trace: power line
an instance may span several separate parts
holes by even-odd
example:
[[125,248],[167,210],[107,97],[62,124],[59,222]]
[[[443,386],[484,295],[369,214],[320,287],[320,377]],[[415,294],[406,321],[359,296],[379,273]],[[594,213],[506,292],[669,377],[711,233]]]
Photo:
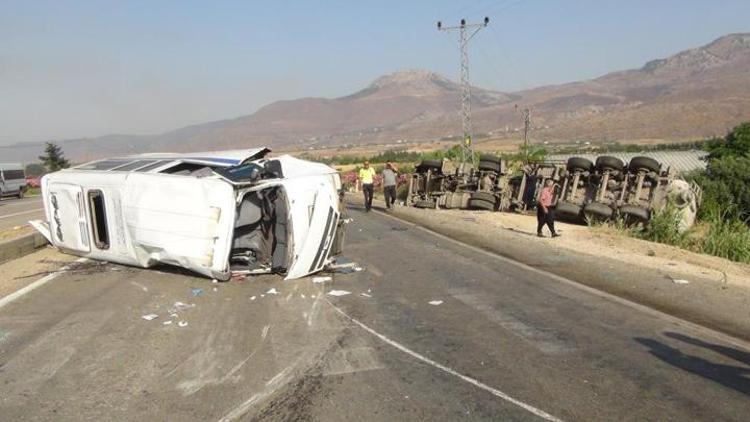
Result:
[[461,146],[461,166],[463,171],[467,161],[470,159],[473,165],[474,155],[472,145],[471,101],[471,88],[469,80],[469,67],[468,46],[469,42],[478,32],[489,24],[489,18],[485,17],[482,23],[467,23],[465,19],[461,19],[459,26],[447,27],[442,26],[442,22],[438,21],[437,26],[438,30],[448,32],[459,31],[459,39],[461,70],[461,75],[460,79],[461,87],[461,111],[463,135]]

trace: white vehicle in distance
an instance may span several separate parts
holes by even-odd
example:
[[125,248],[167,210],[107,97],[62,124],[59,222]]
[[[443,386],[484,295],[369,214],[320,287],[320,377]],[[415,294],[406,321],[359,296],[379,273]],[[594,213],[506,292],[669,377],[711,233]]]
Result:
[[35,221],[31,222],[53,245],[66,252],[85,257],[147,268],[159,264],[176,265],[210,277],[227,281],[234,273],[251,274],[274,273],[285,274],[286,279],[295,279],[324,269],[341,250],[344,236],[339,174],[329,166],[284,155],[265,159],[270,149],[259,149],[186,154],[156,153],[100,160],[45,175],[41,183],[47,222]]
[[20,199],[22,198],[27,189],[25,174],[23,165],[19,163],[0,163],[0,198],[4,196],[16,196]]

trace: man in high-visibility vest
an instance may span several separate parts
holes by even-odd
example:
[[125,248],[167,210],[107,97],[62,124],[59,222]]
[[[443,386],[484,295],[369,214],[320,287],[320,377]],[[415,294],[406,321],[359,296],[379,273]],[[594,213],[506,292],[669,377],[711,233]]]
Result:
[[370,167],[370,163],[366,160],[363,164],[363,168],[359,170],[358,177],[362,185],[362,189],[364,194],[364,198],[365,208],[368,213],[371,210],[374,188],[373,188],[375,172],[374,168]]

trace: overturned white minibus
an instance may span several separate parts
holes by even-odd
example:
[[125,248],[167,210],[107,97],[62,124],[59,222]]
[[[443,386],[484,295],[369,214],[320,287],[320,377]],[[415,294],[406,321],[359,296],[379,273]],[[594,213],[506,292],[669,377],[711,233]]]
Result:
[[341,251],[344,236],[339,175],[335,170],[323,164],[297,159],[288,155],[266,158],[270,149],[262,149],[183,154],[156,153],[95,161],[46,175],[42,179],[41,185],[47,222],[37,221],[31,222],[55,246],[68,253],[96,259],[149,268],[160,263],[179,266],[210,277],[226,280],[234,273],[256,274],[279,273],[292,280],[321,270]]

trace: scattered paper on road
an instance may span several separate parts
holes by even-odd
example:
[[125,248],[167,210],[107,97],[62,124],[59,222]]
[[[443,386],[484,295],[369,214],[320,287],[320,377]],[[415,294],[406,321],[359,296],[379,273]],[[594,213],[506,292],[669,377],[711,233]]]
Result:
[[313,283],[322,283],[330,281],[332,281],[332,278],[329,276],[320,276],[318,277],[313,277],[312,280]]
[[361,292],[361,296],[365,297],[370,298],[373,296],[371,295],[363,292],[362,294]]
[[253,297],[250,297],[251,302],[252,301],[256,300],[256,296],[251,296]]
[[279,295],[278,294],[280,293],[274,288],[269,289],[266,293],[267,294]]
[[351,294],[351,292],[343,290],[332,290],[328,292],[328,295],[335,296],[343,296]]
[[165,321],[161,324],[165,325],[169,325],[172,324],[172,321],[170,320],[166,320],[168,321]]
[[180,321],[178,324],[179,327],[186,327],[188,324],[188,322],[186,321]]
[[674,278],[672,279],[673,283],[678,284],[689,284],[689,281],[684,279],[674,279]]
[[427,302],[431,305],[437,306],[442,304],[444,302],[441,300],[434,300],[429,302]]
[[203,289],[199,288],[193,288],[191,291],[193,296],[195,297],[199,296],[203,294]]
[[146,314],[148,315],[144,315],[141,317],[145,320],[150,321],[156,318],[158,318],[158,315],[156,314]]

